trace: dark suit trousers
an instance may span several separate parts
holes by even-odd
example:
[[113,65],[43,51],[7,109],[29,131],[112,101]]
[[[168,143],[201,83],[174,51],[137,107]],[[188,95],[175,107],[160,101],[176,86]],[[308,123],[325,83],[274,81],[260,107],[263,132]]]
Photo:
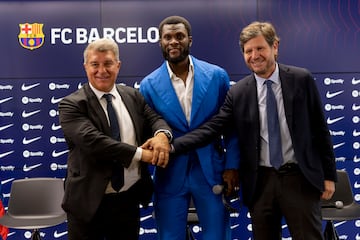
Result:
[[114,194],[105,194],[103,199],[93,219],[88,223],[80,220],[68,213],[68,239],[71,240],[126,240],[134,240],[138,239],[140,223],[140,213],[138,200],[128,191]]
[[256,189],[256,195],[254,205],[249,208],[252,220],[254,239],[259,240],[277,240],[281,239],[282,231],[282,221],[284,217],[289,229],[290,234],[293,240],[319,240],[323,239],[322,232],[321,212],[320,203],[320,192],[306,180],[296,165],[295,167],[285,170],[280,173],[273,168],[259,167],[258,181]]

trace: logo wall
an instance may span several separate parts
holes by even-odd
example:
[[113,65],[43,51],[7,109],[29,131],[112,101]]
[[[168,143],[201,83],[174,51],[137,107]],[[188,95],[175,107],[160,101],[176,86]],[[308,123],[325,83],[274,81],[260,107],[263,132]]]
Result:
[[23,23],[25,24],[19,24],[20,30],[20,32],[18,36],[19,42],[22,47],[27,49],[32,50],[39,48],[43,45],[44,41],[43,24],[37,23],[31,23],[33,24],[27,23]]

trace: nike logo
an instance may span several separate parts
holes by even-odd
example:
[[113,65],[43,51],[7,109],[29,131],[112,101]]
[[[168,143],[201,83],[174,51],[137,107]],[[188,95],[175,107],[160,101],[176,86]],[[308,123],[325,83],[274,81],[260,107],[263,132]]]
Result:
[[356,240],[360,240],[360,234],[358,233],[357,232],[355,239]]
[[140,83],[137,82],[137,80],[134,84],[134,88],[137,89],[141,88],[140,87]]
[[353,160],[355,163],[360,162],[360,157],[356,157],[358,156],[356,154],[353,159]]
[[53,157],[59,157],[67,153],[68,151],[69,150],[60,151],[62,152],[57,152],[54,150],[53,149],[52,156]]
[[2,158],[13,153],[15,151],[7,151],[9,152],[2,153],[0,154],[0,158]]
[[1,185],[4,185],[14,180],[16,178],[8,178],[10,179],[6,179],[2,181],[1,180]]
[[9,98],[5,98],[0,100],[0,104],[1,104],[8,101],[12,99],[14,97],[7,97]]
[[360,83],[360,79],[358,79],[352,78],[352,84],[355,85]]
[[141,217],[140,220],[141,222],[146,220],[152,218],[152,215],[146,215],[148,216]]
[[334,227],[337,227],[347,222],[345,221],[340,221],[342,222],[334,223]]
[[36,110],[31,112],[25,112],[25,109],[22,113],[22,117],[25,118],[29,117],[36,114],[40,112],[40,110]]
[[328,99],[332,98],[343,93],[345,91],[343,90],[335,92],[331,93],[330,91],[327,91],[326,96]]
[[67,234],[68,232],[67,231],[63,232],[59,232],[58,234],[57,229],[54,233],[54,237],[57,238],[59,238]]
[[54,95],[51,99],[51,103],[54,104],[60,103],[59,102],[63,99],[61,98],[55,98]]
[[0,127],[0,131],[1,131],[13,126],[15,124],[7,124],[9,125],[5,125]]
[[234,224],[236,225],[231,225],[230,228],[233,229],[234,229],[240,226],[240,224]]
[[82,88],[82,83],[80,83],[82,82],[78,83],[78,89]]
[[21,87],[22,92],[23,91],[27,91],[31,89],[40,85],[40,83],[38,83],[30,85],[26,85],[23,83]]
[[37,164],[31,166],[27,166],[26,163],[23,167],[23,171],[26,172],[30,171],[36,168],[41,166],[43,164],[41,163]]
[[24,136],[23,140],[23,144],[26,145],[36,141],[40,139],[41,139],[41,137],[37,137],[30,139],[26,139]]
[[343,116],[341,117],[340,117],[332,119],[329,117],[327,119],[327,124],[329,124],[329,125],[339,121],[343,119],[345,117]]
[[352,108],[353,111],[356,111],[360,109],[360,105],[355,105],[357,104],[353,103]]
[[360,188],[360,183],[359,183],[356,181],[355,180],[354,187],[355,188]]
[[55,131],[61,129],[61,125],[55,125],[55,123],[53,123],[51,127],[52,130]]
[[360,131],[357,131],[355,128],[353,131],[353,136],[356,137],[360,136]]
[[333,149],[335,149],[339,147],[340,147],[346,143],[344,142],[342,143],[338,143],[340,144],[333,145]]

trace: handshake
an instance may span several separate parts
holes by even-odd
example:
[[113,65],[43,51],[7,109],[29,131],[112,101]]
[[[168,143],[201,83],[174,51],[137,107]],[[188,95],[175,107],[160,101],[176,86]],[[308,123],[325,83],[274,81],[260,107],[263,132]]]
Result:
[[141,146],[142,150],[142,152],[141,161],[157,166],[164,168],[166,167],[169,161],[169,157],[171,148],[168,137],[164,132],[159,132],[153,137],[149,139]]

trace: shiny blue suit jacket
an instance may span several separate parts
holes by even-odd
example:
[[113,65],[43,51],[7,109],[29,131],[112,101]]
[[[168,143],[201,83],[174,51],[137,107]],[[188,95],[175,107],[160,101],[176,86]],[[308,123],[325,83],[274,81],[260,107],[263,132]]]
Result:
[[[158,68],[143,79],[140,86],[140,90],[149,106],[162,116],[172,129],[174,138],[181,136],[197,128],[210,119],[213,115],[217,114],[220,107],[223,103],[227,92],[229,88],[229,77],[225,70],[215,65],[199,60],[191,56],[194,66],[194,83],[192,105],[190,125],[188,124],[172,84],[165,62]],[[238,169],[239,165],[239,151],[237,138],[233,137],[225,138],[225,141],[221,141],[219,137],[204,147],[199,148],[195,150],[197,154],[205,176],[210,186],[222,183],[222,174],[225,169]],[[156,168],[154,179],[155,181],[155,188],[157,192],[175,193],[179,191],[184,184],[189,157],[188,153],[180,155],[173,156],[166,168]],[[218,149],[222,147],[226,147],[226,155]]]

